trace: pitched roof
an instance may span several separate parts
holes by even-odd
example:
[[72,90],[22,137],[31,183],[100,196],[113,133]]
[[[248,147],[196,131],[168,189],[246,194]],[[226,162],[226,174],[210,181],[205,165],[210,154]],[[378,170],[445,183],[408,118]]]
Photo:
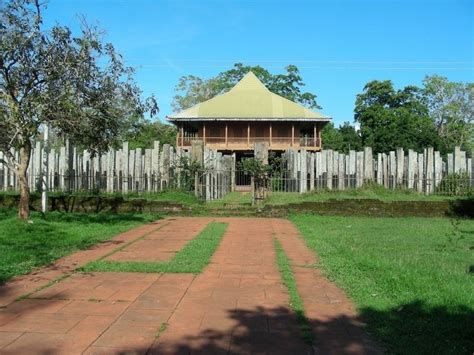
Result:
[[228,92],[198,104],[190,108],[173,115],[168,116],[168,119],[172,121],[184,119],[193,119],[198,120],[205,119],[270,119],[293,120],[316,120],[329,121],[331,117],[310,110],[277,94],[270,92],[260,80],[250,71]]

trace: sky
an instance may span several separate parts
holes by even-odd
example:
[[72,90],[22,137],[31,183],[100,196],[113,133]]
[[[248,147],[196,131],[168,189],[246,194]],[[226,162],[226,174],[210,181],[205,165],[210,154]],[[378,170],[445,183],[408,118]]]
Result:
[[159,119],[164,120],[172,111],[171,102],[180,76],[192,74],[206,79],[230,68],[237,62],[252,65],[261,65],[273,73],[283,73],[286,66],[292,64],[297,66],[306,85],[303,89],[315,94],[323,113],[333,117],[336,126],[346,121],[353,122],[353,112],[356,95],[362,92],[365,84],[372,80],[392,80],[397,89],[407,85],[421,85],[425,75],[439,74],[453,81],[474,82],[474,0],[400,0],[396,1],[374,0],[333,1],[275,0],[186,0],[170,1],[148,0],[50,0],[44,13],[46,27],[56,23],[69,26],[73,31],[79,31],[79,17],[84,16],[88,23],[99,26],[104,32],[104,40],[112,43],[123,56],[126,64],[136,68],[136,80],[145,97],[154,94],[157,98],[160,108]]

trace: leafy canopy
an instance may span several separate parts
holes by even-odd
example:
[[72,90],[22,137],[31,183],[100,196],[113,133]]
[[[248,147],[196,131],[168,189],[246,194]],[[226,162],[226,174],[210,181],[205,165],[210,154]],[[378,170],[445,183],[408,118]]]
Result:
[[41,12],[43,8],[37,0],[12,0],[0,9],[0,150],[8,151],[12,148],[27,148],[38,135],[42,126],[47,124],[58,134],[87,147],[93,154],[107,149],[128,118],[149,111],[153,116],[157,111],[156,101],[152,97],[142,102],[140,92],[133,79],[133,69],[125,66],[121,57],[110,43],[103,43],[100,31],[83,23],[80,35],[75,37],[67,26],[56,25],[49,29],[43,29]]
[[436,75],[425,77],[423,84],[423,92],[424,100],[427,106],[429,114],[435,125],[438,134],[442,141],[444,150],[448,151],[452,151],[457,144],[467,151],[471,151],[474,147],[474,83],[450,82],[447,78]]
[[272,74],[266,69],[260,66],[247,66],[237,62],[232,69],[220,73],[215,77],[205,80],[193,75],[189,75],[181,77],[175,89],[177,93],[173,99],[172,106],[175,112],[189,108],[201,102],[205,101],[228,91],[240,81],[244,75],[251,71],[258,77],[269,90],[290,100],[301,104],[309,108],[317,109],[321,109],[316,100],[316,95],[308,92],[302,92],[302,87],[305,85],[299,72],[298,68],[294,65],[286,66],[286,74]]
[[330,123],[326,124],[321,133],[323,146],[324,149],[332,149],[337,151],[346,153],[350,150],[361,150],[363,147],[362,140],[360,136],[355,127],[348,122],[344,122],[344,124],[337,129],[331,121]]
[[364,145],[373,147],[375,152],[387,152],[400,147],[419,151],[428,146],[439,147],[439,139],[433,122],[428,113],[428,109],[423,100],[422,90],[414,86],[408,86],[400,90],[395,90],[390,80],[380,81],[374,80],[365,85],[363,93],[357,95],[355,109],[355,121],[360,124],[360,134]]

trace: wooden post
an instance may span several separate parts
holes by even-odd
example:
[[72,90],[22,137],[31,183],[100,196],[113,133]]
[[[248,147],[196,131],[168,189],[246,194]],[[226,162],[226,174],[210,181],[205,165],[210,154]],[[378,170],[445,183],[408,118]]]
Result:
[[321,137],[321,127],[322,126],[318,125],[317,130],[318,142],[318,146],[320,147],[322,146]]
[[228,146],[228,126],[226,122],[225,127],[225,144],[227,148]]
[[248,123],[247,128],[247,143],[249,147],[250,145],[250,123]]
[[181,147],[185,146],[184,145],[184,127],[182,124],[180,129],[181,131],[180,135],[181,133]]
[[313,143],[314,147],[317,147],[317,138],[316,140],[317,132],[316,123],[314,123],[314,128],[313,139]]
[[206,125],[204,122],[203,127],[203,142],[205,146],[206,143]]
[[271,148],[272,145],[272,123],[270,123],[269,130],[269,144]]
[[180,130],[179,128],[176,136],[176,145],[178,148],[180,140],[179,138],[181,137],[179,137],[180,135]]
[[292,128],[291,135],[292,133],[291,138],[291,146],[294,146],[294,124],[292,124]]

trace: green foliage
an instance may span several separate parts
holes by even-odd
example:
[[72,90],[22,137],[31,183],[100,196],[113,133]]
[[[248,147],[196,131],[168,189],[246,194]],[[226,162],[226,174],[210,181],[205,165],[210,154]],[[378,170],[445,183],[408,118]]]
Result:
[[[474,315],[474,283],[468,269],[472,263],[472,251],[474,227],[474,220],[461,220],[454,227],[448,218],[381,218],[337,217],[306,215],[295,215],[290,218],[301,232],[309,247],[317,252],[321,267],[327,276],[343,287],[356,304],[361,320],[367,324],[368,330],[386,345],[388,353],[403,354],[456,354],[471,353],[474,346],[474,339],[472,332],[472,322]],[[457,240],[449,248],[440,247],[446,244],[447,235],[452,235]]]
[[[4,161],[18,176],[22,195],[19,206],[19,217],[26,220],[29,215],[28,197],[29,193],[26,174],[29,163],[32,147],[44,127],[50,127],[57,137],[70,139],[77,146],[85,147],[93,155],[107,150],[117,139],[122,129],[130,118],[143,115],[147,111],[154,116],[158,110],[156,100],[152,97],[142,101],[140,91],[133,79],[133,69],[126,66],[112,44],[102,42],[101,33],[98,29],[82,24],[80,36],[74,36],[69,28],[57,24],[47,30],[43,29],[41,12],[44,7],[38,0],[12,0],[0,8],[0,149],[5,155]],[[21,152],[19,158],[10,152],[13,147]]]
[[122,129],[121,134],[120,143],[128,140],[130,149],[143,148],[147,147],[152,148],[154,141],[159,141],[161,146],[164,144],[168,144],[175,146],[176,142],[177,130],[175,126],[163,123],[159,121],[153,121],[145,119],[142,117],[135,117]]
[[216,222],[211,222],[206,227],[197,237],[186,244],[184,248],[177,252],[173,258],[168,262],[121,262],[102,260],[91,262],[80,270],[88,272],[95,271],[126,272],[134,272],[157,273],[161,272],[168,273],[200,273],[208,264],[211,258],[218,246],[227,228],[228,223]]
[[45,218],[38,213],[32,213],[31,223],[16,219],[11,211],[0,211],[0,284],[14,276],[25,274],[40,266],[48,265],[63,256],[78,250],[85,249],[97,243],[108,239],[116,234],[127,230],[140,224],[150,222],[159,218],[157,215],[143,214],[136,215],[128,214],[113,215],[109,214],[83,214],[50,212]]
[[309,108],[321,109],[316,100],[316,95],[308,92],[302,92],[301,88],[305,85],[297,67],[293,65],[286,66],[286,74],[272,74],[267,70],[260,66],[247,66],[237,62],[232,69],[219,73],[217,76],[207,80],[191,75],[181,77],[178,84],[175,89],[177,93],[174,98],[172,104],[174,111],[181,111],[215,96],[229,91],[246,74],[251,71],[262,81],[269,90],[286,98],[292,101],[297,102]]
[[429,111],[429,114],[436,126],[437,131],[442,141],[442,154],[453,150],[456,145],[470,153],[474,147],[474,83],[450,82],[447,78],[436,75],[425,77],[423,84],[423,97]]
[[276,253],[276,260],[283,282],[287,289],[289,294],[289,305],[296,314],[298,323],[302,333],[304,341],[310,345],[314,343],[314,336],[310,325],[305,313],[303,302],[298,292],[295,279],[291,267],[290,261],[284,251],[279,241],[275,238],[274,242]]
[[94,153],[106,150],[117,136],[123,123],[129,118],[136,115],[140,116],[149,109],[153,115],[157,112],[156,101],[152,98],[143,102],[140,97],[140,91],[133,80],[133,69],[125,66],[121,57],[115,50],[112,44],[102,42],[100,31],[83,23],[80,36],[74,36],[68,27],[56,25],[50,30],[43,29],[41,11],[44,7],[35,0],[12,0],[0,8],[0,33],[0,115],[2,119],[0,123],[0,149],[6,152],[12,147],[19,148],[30,145],[38,135],[43,124],[48,124],[58,135],[66,137],[79,144],[83,144]]
[[422,98],[422,91],[414,86],[408,86],[400,90],[395,90],[391,81],[372,81],[365,85],[363,93],[357,95],[354,120],[360,124],[360,132],[363,145],[373,147],[375,153],[392,151],[399,147],[419,151],[428,146],[439,148],[440,143],[435,126],[428,114],[428,109]]
[[359,150],[363,148],[362,141],[360,136],[353,125],[348,122],[344,122],[344,124],[338,128],[335,128],[333,123],[331,122],[325,125],[321,133],[323,148],[326,149],[331,149],[335,150],[339,152],[347,153],[351,150]]
[[449,174],[442,179],[440,183],[436,189],[437,192],[448,195],[470,195],[473,191],[470,185],[470,178],[467,172],[463,172],[461,173],[453,173]]

